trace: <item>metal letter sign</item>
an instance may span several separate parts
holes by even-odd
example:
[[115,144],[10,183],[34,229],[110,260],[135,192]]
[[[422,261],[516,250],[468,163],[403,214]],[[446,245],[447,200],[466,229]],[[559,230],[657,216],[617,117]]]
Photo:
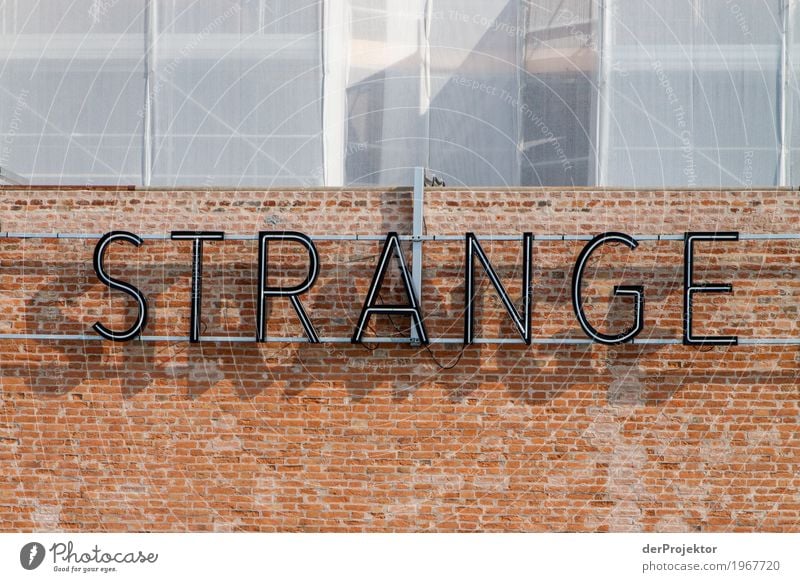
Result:
[[[739,338],[733,335],[695,335],[693,329],[693,301],[695,293],[732,293],[733,287],[728,283],[703,283],[694,281],[694,246],[697,241],[780,240],[800,240],[799,234],[740,234],[736,232],[691,232],[661,235],[645,234],[634,236],[619,232],[606,232],[593,237],[586,235],[542,235],[541,240],[587,240],[575,263],[571,288],[572,305],[579,325],[588,338],[533,338],[532,320],[533,302],[532,252],[537,236],[531,233],[519,235],[494,235],[493,240],[522,241],[522,307],[518,310],[475,234],[470,231],[464,235],[424,235],[421,230],[417,234],[400,236],[394,231],[384,237],[375,235],[322,235],[315,239],[334,241],[385,241],[355,328],[350,337],[320,337],[300,300],[300,296],[310,291],[319,276],[321,263],[319,254],[310,236],[294,231],[264,231],[254,235],[234,235],[232,240],[253,240],[258,242],[258,274],[255,336],[217,336],[201,337],[203,245],[205,241],[224,241],[227,237],[222,231],[174,231],[168,235],[138,235],[125,231],[113,231],[102,235],[3,233],[5,238],[99,239],[93,253],[93,267],[99,281],[114,291],[121,291],[135,300],[138,306],[136,321],[125,331],[115,331],[98,321],[92,327],[102,339],[121,342],[137,339],[144,341],[170,341],[182,338],[142,335],[148,320],[148,307],[144,293],[129,283],[109,276],[104,265],[105,252],[112,243],[122,240],[139,248],[145,239],[192,240],[191,314],[188,340],[193,343],[201,341],[262,342],[273,341],[342,342],[361,343],[372,315],[407,316],[411,318],[412,334],[410,338],[391,337],[371,338],[375,341],[394,343],[462,343],[466,346],[476,343],[532,343],[547,344],[595,342],[610,345],[627,342],[696,345],[779,344],[800,345],[800,338]],[[602,333],[590,323],[584,309],[582,290],[587,265],[594,252],[607,243],[620,243],[633,250],[639,246],[639,240],[684,242],[683,311],[682,338],[651,337],[636,339],[644,328],[645,291],[642,285],[617,285],[612,295],[633,299],[633,324],[620,333]],[[430,338],[426,332],[419,295],[406,264],[400,239],[414,242],[463,240],[465,244],[464,337]],[[500,299],[520,338],[475,338],[476,262],[480,265]],[[308,252],[307,275],[300,284],[289,286],[269,285],[269,249],[275,242],[300,245]],[[267,337],[267,302],[269,298],[288,298],[299,319],[306,337]],[[397,261],[406,303],[380,304],[380,292],[392,258]],[[94,335],[0,334],[0,339],[95,339]],[[421,263],[415,262],[421,280]]]
[[172,231],[171,236],[172,240],[193,240],[192,261],[191,296],[190,331],[190,343],[196,343],[200,341],[200,333],[202,298],[202,269],[203,241],[208,240],[224,240],[224,233],[219,231]]
[[112,289],[122,291],[136,299],[139,307],[136,323],[124,332],[114,332],[99,322],[93,324],[93,329],[103,337],[113,341],[128,341],[139,335],[147,322],[147,307],[145,296],[135,287],[125,282],[112,278],[106,274],[103,265],[104,254],[109,244],[118,240],[123,240],[139,247],[143,242],[141,238],[131,233],[124,231],[113,231],[104,235],[95,247],[93,258],[93,267],[99,280]]
[[[259,297],[257,311],[257,342],[267,341],[265,332],[266,318],[265,301],[267,297],[288,297],[300,320],[306,335],[310,343],[319,343],[319,338],[310,319],[307,315],[297,296],[306,292],[312,287],[316,280],[320,269],[319,255],[311,239],[304,234],[297,232],[281,232],[261,231],[259,235],[258,281]],[[292,287],[268,286],[268,243],[273,240],[290,241],[301,244],[307,249],[309,257],[309,273],[304,282]]]
[[471,345],[474,340],[473,324],[474,316],[474,256],[477,256],[480,262],[523,340],[529,346],[531,342],[532,299],[531,268],[531,250],[533,237],[531,233],[523,233],[523,274],[522,278],[523,300],[523,314],[519,314],[474,234],[470,232],[466,234],[466,252],[465,311],[464,344]]
[[739,232],[686,232],[684,238],[684,298],[683,321],[683,345],[738,345],[738,336],[694,336],[692,330],[692,298],[695,293],[731,293],[733,289],[732,284],[696,283],[693,280],[694,241],[739,241]]
[[581,288],[584,270],[591,255],[601,245],[611,242],[619,242],[634,250],[638,245],[635,239],[624,233],[608,232],[594,237],[584,248],[580,254],[576,263],[572,283],[572,295],[573,307],[581,327],[588,336],[599,343],[611,345],[631,341],[643,328],[644,306],[644,290],[642,286],[614,286],[614,296],[630,296],[634,297],[635,324],[625,332],[617,334],[609,334],[601,333],[588,322],[583,308]]
[[[424,325],[421,312],[405,262],[397,233],[389,232],[383,250],[366,299],[361,312],[357,326],[351,339],[351,343],[360,343],[370,316],[379,314],[386,315],[400,315],[411,316],[420,343],[427,345],[429,341]],[[406,296],[410,303],[402,305],[383,305],[375,306],[388,266],[392,254],[394,254],[398,262]]]

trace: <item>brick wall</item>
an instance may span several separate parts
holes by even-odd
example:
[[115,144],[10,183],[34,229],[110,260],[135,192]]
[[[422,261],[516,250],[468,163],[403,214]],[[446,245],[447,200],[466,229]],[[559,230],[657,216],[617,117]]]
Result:
[[[432,345],[430,349],[370,344],[283,344],[0,340],[0,526],[1,530],[212,531],[800,531],[799,346],[686,347],[671,345],[483,345]],[[254,234],[260,230],[298,230],[311,234],[410,233],[410,191],[207,192],[0,189],[0,232],[99,233],[119,228],[143,235],[181,229],[225,230],[227,234]],[[598,233],[609,229],[635,234],[683,233],[688,230],[738,230],[744,233],[800,232],[798,194],[789,191],[739,192],[453,191],[429,190],[424,221],[428,234]],[[90,266],[95,241],[0,238],[0,333],[88,333],[95,320],[123,329],[135,315],[131,299],[98,283]],[[696,279],[734,284],[734,294],[697,296],[696,330],[745,337],[800,337],[800,240],[698,244]],[[619,331],[630,323],[630,304],[609,298],[614,284],[646,285],[645,337],[681,337],[682,241],[642,242],[635,251],[609,246],[597,253],[586,274],[587,313],[598,328]],[[139,248],[117,243],[106,257],[109,272],[140,287],[150,306],[149,335],[188,335],[190,268],[190,243],[148,240]],[[323,274],[303,301],[321,336],[351,336],[381,245],[376,242],[318,242]],[[256,244],[250,240],[205,244],[203,328],[206,335],[255,335]],[[534,338],[582,338],[568,295],[574,262],[584,242],[535,242],[534,253]],[[463,336],[463,242],[426,243],[424,281],[426,323],[430,336]],[[520,298],[520,243],[486,242],[484,247],[514,298]],[[515,335],[497,298],[484,282],[477,306],[477,336]],[[295,281],[304,276],[302,254],[289,247],[271,253],[276,280]],[[282,301],[272,301],[268,315],[271,335],[302,335],[294,315]],[[381,335],[407,334],[408,320],[381,317],[371,327]],[[398,289],[388,280],[382,299],[389,301]]]

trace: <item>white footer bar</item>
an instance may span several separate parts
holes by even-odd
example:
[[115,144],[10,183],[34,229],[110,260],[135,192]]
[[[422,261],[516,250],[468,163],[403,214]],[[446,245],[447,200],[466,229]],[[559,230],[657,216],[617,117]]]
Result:
[[0,534],[0,572],[6,580],[212,580],[396,581],[423,580],[492,581],[515,580],[743,580],[776,581],[800,580],[799,534],[395,534],[262,534],[228,533],[186,534],[28,534]]

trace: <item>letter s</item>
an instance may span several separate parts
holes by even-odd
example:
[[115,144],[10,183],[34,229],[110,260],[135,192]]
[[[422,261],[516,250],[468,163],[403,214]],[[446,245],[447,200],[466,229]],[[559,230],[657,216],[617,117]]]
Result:
[[103,260],[105,252],[109,244],[118,240],[123,240],[139,247],[143,242],[141,238],[131,233],[124,231],[114,231],[104,234],[94,249],[93,266],[99,280],[112,289],[122,291],[134,298],[137,302],[139,307],[137,320],[128,330],[121,332],[111,330],[99,322],[93,324],[93,329],[106,339],[119,342],[128,341],[139,335],[147,322],[147,306],[144,294],[135,287],[127,283],[108,276],[103,267]]

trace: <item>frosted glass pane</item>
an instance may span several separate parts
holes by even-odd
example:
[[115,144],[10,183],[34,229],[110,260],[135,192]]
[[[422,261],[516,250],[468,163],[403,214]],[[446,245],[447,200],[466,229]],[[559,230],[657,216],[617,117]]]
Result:
[[186,33],[207,35],[231,33],[242,34],[256,33],[265,34],[281,33],[315,35],[319,32],[320,0],[190,0],[156,0],[169,20],[160,24],[174,34]]
[[[370,0],[351,0],[348,106],[348,145],[345,154],[347,183],[411,184],[413,165],[425,165],[452,185],[583,185],[589,182],[590,161],[594,158],[592,143],[597,54],[595,36],[597,7],[592,0],[547,0],[534,4],[513,0],[433,0],[426,20],[425,1],[419,0],[402,5]],[[430,83],[425,79],[425,57],[429,47]]]
[[153,165],[153,183],[160,185],[205,185],[322,186],[322,137],[321,2],[248,2],[227,0],[194,2],[159,2],[156,71],[154,83],[155,123],[155,155]]
[[780,0],[756,0],[746,3],[732,3],[709,0],[671,0],[651,3],[634,0],[615,0],[611,14],[612,44],[610,57],[609,111],[607,131],[609,150],[604,157],[607,169],[605,185],[631,187],[700,187],[777,186],[780,143],[780,80],[782,28]]
[[431,64],[430,149],[430,167],[450,185],[517,185],[520,181],[519,167],[520,121],[519,117],[521,64],[524,33],[520,2],[507,0],[440,0],[435,2],[430,37]]
[[55,0],[46,2],[7,1],[0,4],[0,132],[4,136],[0,151],[0,165],[37,184],[139,184],[142,164],[144,86],[144,41],[145,2],[136,0],[104,4],[101,11],[91,0]]
[[520,112],[522,127],[521,185],[537,186],[546,185],[588,185],[594,178],[594,160],[595,110],[592,103],[597,99],[598,27],[599,2],[595,0],[543,0],[529,6],[527,13],[527,37],[525,49],[525,66],[522,78],[523,107]]
[[625,45],[639,47],[645,55],[654,47],[661,45],[680,45],[688,48],[692,44],[694,18],[693,11],[696,0],[611,0],[607,5],[608,14],[612,19],[614,46]]
[[[346,184],[411,184],[414,166],[427,166],[452,185],[484,186],[519,185],[579,186],[592,184],[598,172],[604,185],[624,187],[753,187],[779,184],[783,0],[616,0],[606,1],[610,49],[602,56],[609,82],[600,101],[598,68],[602,2],[598,0],[341,0],[213,0],[157,0],[153,34],[148,36],[147,0],[103,2],[96,0],[0,1],[0,166],[38,183],[141,184],[145,169],[152,166],[153,186],[319,186],[343,162]],[[800,10],[791,1],[787,103],[791,184],[800,182],[800,56]],[[323,14],[342,9],[346,26],[334,32],[323,30]],[[145,150],[145,98],[149,90],[153,104],[148,146]],[[151,35],[155,43],[148,87],[144,52]],[[323,59],[333,73],[323,91]],[[337,140],[345,116],[344,152]],[[337,107],[341,90],[347,98],[342,110]],[[322,134],[328,133],[326,162]]]
[[350,0],[350,36],[347,98],[347,145],[345,153],[345,182],[352,184],[373,184],[400,185],[413,183],[413,167],[428,165],[428,116],[423,60],[425,0],[414,0],[404,3],[401,10],[396,3],[377,0]]

